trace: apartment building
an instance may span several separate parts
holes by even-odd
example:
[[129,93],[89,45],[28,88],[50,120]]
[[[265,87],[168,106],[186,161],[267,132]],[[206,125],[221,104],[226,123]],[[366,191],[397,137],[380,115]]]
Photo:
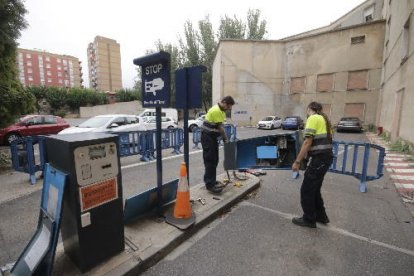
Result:
[[24,86],[34,85],[39,86],[39,85],[61,87],[83,87],[82,70],[81,63],[78,58],[72,56],[55,54],[43,51],[18,48],[17,53],[17,62],[19,73],[19,79]]
[[93,42],[88,45],[87,54],[88,59],[89,75],[90,88],[92,88],[98,91],[110,92],[114,92],[122,88],[121,56],[120,53],[120,44],[116,42],[116,40],[100,36],[96,36]]

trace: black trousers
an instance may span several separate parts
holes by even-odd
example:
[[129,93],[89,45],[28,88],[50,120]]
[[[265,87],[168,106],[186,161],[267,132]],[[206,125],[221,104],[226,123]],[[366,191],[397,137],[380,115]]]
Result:
[[201,134],[201,142],[203,150],[203,158],[205,170],[204,177],[204,182],[207,187],[213,187],[216,183],[216,170],[219,160],[219,145],[217,140],[220,135],[219,133],[208,131],[203,130]]
[[304,175],[304,179],[302,183],[301,190],[301,205],[304,213],[303,217],[310,221],[315,222],[317,216],[322,218],[326,216],[326,210],[325,212],[324,202],[321,193],[321,189],[324,178],[333,160],[333,156],[330,154],[320,154],[312,157],[308,165]]

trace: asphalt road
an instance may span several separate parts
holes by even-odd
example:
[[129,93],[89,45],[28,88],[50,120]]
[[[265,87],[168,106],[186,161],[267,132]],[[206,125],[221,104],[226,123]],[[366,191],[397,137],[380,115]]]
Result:
[[[301,180],[292,180],[289,171],[269,171],[267,175],[262,177],[262,184],[257,193],[241,203],[230,212],[215,221],[177,249],[148,271],[146,275],[244,275],[248,274],[265,275],[300,275],[304,274],[325,275],[414,275],[414,230],[411,216],[401,202],[392,184],[387,177],[368,183],[368,193],[363,194],[358,191],[358,180],[353,177],[329,173],[326,178],[323,189],[328,213],[332,222],[330,227],[320,227],[316,230],[300,228],[291,224],[290,220],[293,214],[300,214],[299,191]],[[40,201],[40,191],[0,204],[0,265],[15,261],[35,231],[38,217]],[[135,194],[156,186],[156,162],[145,163],[138,162],[138,156],[121,158],[124,199]],[[167,151],[163,151],[163,182],[177,178],[179,165],[183,160],[183,156],[173,156]],[[190,186],[202,183],[203,168],[201,152],[193,149],[190,155]],[[280,130],[262,130],[243,128],[238,130],[238,139],[274,134]],[[367,138],[362,134],[344,133],[335,136],[335,140],[363,141]],[[218,173],[223,173],[222,164],[219,164]]]

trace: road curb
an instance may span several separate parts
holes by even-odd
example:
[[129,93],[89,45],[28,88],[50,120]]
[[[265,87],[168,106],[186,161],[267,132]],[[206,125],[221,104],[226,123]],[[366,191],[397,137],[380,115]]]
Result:
[[[162,219],[161,221],[154,216],[150,216],[130,224],[125,227],[125,234],[126,246],[123,252],[105,261],[85,274],[90,275],[136,275],[144,271],[159,261],[179,245],[191,237],[201,229],[222,214],[228,211],[250,193],[260,187],[260,179],[250,174],[246,174],[249,178],[245,181],[232,180],[243,185],[233,186],[231,182],[223,193],[217,196],[209,193],[201,183],[190,188],[191,199],[201,198],[205,199],[206,204],[203,205],[195,199],[192,208],[196,216],[196,223],[184,232],[173,226],[168,224]],[[64,253],[63,246],[60,244],[57,249],[55,265],[53,273],[59,275],[65,275],[82,274]],[[217,179],[224,179],[226,175],[222,174]],[[221,199],[219,200],[213,199],[213,197]]]

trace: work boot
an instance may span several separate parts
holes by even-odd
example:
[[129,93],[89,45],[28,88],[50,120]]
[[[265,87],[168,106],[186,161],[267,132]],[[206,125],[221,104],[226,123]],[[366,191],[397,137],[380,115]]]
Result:
[[324,215],[318,216],[317,214],[316,221],[317,222],[324,224],[328,224],[330,221],[326,214],[323,216]]
[[214,186],[218,188],[222,188],[223,189],[226,185],[219,181],[216,181],[216,184]]
[[316,223],[308,220],[303,217],[296,217],[292,219],[292,221],[293,223],[300,226],[312,228],[316,228]]
[[206,186],[206,189],[211,193],[216,194],[220,194],[222,192],[223,188],[224,187],[221,187],[214,185],[212,186]]

